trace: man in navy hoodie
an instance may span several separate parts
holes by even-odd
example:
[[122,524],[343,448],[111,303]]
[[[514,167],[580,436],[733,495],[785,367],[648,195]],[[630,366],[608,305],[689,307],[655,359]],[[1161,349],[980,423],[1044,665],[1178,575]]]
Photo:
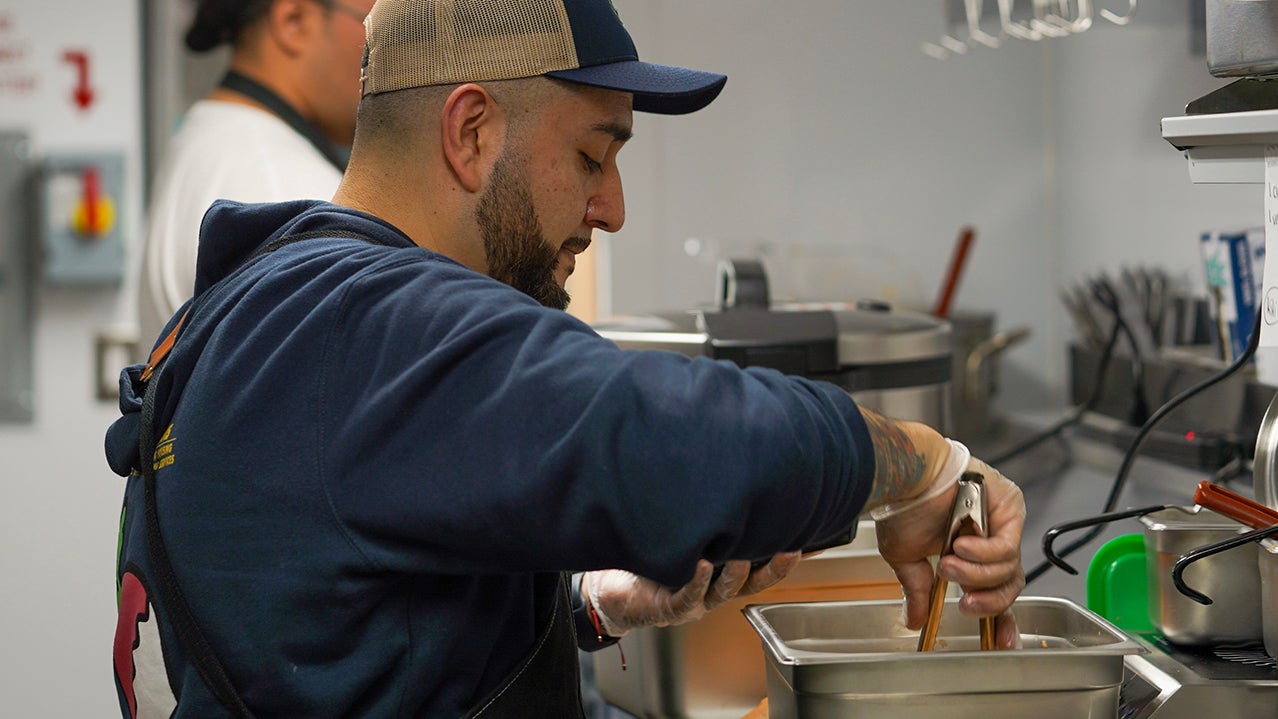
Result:
[[[964,588],[963,612],[998,617],[998,644],[1014,647],[1018,633],[1007,610],[1025,583],[1018,556],[1025,506],[1016,486],[929,427],[864,411],[836,386],[705,359],[619,349],[567,314],[564,283],[594,230],[616,231],[625,218],[616,154],[630,137],[633,111],[685,114],[709,104],[724,86],[723,76],[642,63],[608,0],[379,0],[368,18],[362,102],[351,162],[333,203],[215,204],[202,226],[195,298],[171,321],[150,362],[122,374],[122,417],[107,433],[108,460],[128,480],[122,526],[115,666],[124,715],[303,717],[580,717],[576,648],[670,616],[671,587],[708,588],[711,563],[772,557],[846,530],[863,511],[877,512],[880,549],[903,583],[909,627],[921,625],[960,472],[980,471],[989,497],[989,537],[960,537],[936,571]],[[575,622],[566,576],[584,570],[587,629]]]

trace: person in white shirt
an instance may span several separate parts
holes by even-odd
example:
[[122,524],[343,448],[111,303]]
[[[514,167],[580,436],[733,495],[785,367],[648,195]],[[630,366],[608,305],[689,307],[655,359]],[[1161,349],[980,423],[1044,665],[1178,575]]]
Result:
[[153,183],[141,272],[138,321],[143,352],[148,352],[171,316],[193,292],[199,230],[205,211],[217,198],[259,203],[295,199],[330,199],[341,180],[347,149],[352,141],[360,90],[360,69],[364,43],[363,21],[374,0],[198,0],[196,14],[184,40],[191,51],[203,52],[228,43],[232,48],[229,72],[217,88],[187,111],[168,147]]

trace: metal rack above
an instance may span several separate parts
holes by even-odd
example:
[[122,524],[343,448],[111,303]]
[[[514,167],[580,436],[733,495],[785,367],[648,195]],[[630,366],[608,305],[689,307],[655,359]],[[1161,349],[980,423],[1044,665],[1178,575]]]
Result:
[[1105,7],[1100,7],[1092,0],[996,0],[997,13],[986,13],[987,0],[943,0],[942,9],[946,30],[937,42],[925,42],[920,46],[923,53],[941,60],[964,54],[970,49],[979,47],[998,48],[1007,40],[1038,41],[1082,33],[1093,27],[1097,16],[1115,25],[1127,25],[1135,15],[1137,0],[1118,0],[1121,12]]
[[1188,164],[1191,181],[1197,184],[1260,184],[1264,182],[1265,158],[1264,145],[1278,145],[1278,109],[1171,117],[1162,119],[1162,135],[1170,144],[1184,151]]

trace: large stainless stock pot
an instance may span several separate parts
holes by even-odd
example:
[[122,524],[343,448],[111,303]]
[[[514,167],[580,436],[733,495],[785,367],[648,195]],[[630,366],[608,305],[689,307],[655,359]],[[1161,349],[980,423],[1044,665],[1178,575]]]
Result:
[[[721,262],[715,307],[604,320],[594,329],[623,348],[665,350],[687,355],[729,360],[743,367],[763,367],[834,383],[848,392],[860,405],[895,418],[922,421],[944,432],[950,428],[951,325],[927,315],[896,310],[882,303],[832,303],[772,304],[762,263],[738,260]],[[872,523],[866,522],[852,542],[805,559],[784,581],[759,595],[731,602],[692,625],[632,631],[622,642],[629,668],[622,672],[615,652],[605,650],[592,657],[597,686],[604,699],[646,719],[737,719],[752,709],[765,695],[764,663],[759,639],[740,612],[747,601],[797,601],[900,598],[900,584],[878,553]]]
[[763,265],[757,261],[729,260],[721,264],[717,307],[606,319],[594,325],[597,332],[625,349],[663,349],[686,355],[730,360],[744,367],[766,367],[810,378],[828,381],[845,388],[860,405],[895,418],[921,421],[947,433],[951,423],[949,387],[953,370],[951,360],[953,353],[950,324],[924,314],[898,310],[880,302],[771,304]]

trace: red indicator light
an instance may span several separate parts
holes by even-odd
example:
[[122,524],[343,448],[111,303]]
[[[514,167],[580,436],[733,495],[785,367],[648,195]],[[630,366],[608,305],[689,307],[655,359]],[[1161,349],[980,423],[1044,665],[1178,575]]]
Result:
[[1196,434],[1194,431],[1189,431],[1185,433],[1185,439],[1190,442],[1194,441]]

